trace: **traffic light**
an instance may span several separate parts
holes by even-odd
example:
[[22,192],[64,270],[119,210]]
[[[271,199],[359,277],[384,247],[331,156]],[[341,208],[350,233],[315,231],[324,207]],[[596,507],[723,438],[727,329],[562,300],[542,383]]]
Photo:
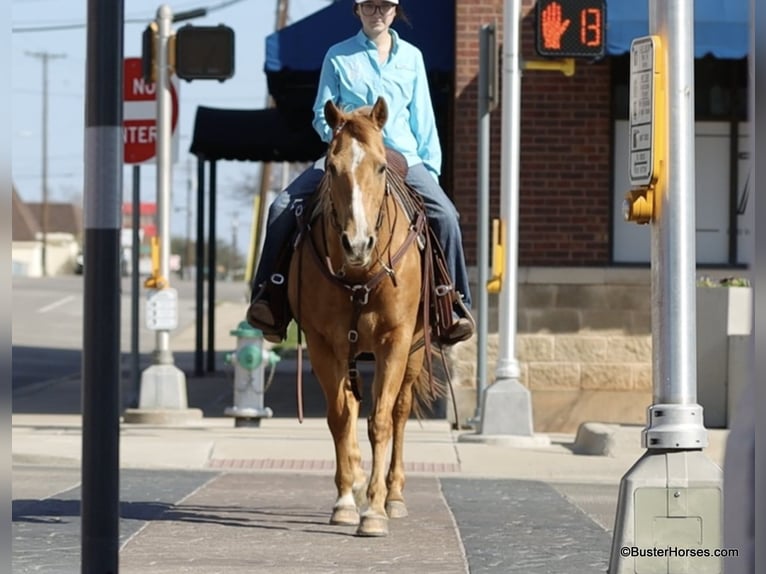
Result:
[[536,50],[539,56],[565,58],[599,58],[605,54],[605,24],[606,16],[604,0],[538,0],[536,4]]
[[224,25],[206,27],[202,26],[194,26],[187,24],[177,30],[175,44],[175,70],[178,77],[189,81],[197,79],[215,79],[221,81],[231,78],[234,74],[234,30]]

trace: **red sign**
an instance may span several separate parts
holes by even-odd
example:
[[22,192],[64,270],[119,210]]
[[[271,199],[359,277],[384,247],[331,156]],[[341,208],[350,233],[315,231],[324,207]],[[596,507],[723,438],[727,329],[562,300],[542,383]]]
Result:
[[[123,123],[124,163],[129,164],[143,163],[154,159],[156,152],[156,88],[155,83],[145,81],[142,75],[142,58],[125,58],[124,63],[123,90]],[[173,133],[175,134],[178,121],[178,96],[176,86],[171,81],[170,92],[172,105],[171,124]]]

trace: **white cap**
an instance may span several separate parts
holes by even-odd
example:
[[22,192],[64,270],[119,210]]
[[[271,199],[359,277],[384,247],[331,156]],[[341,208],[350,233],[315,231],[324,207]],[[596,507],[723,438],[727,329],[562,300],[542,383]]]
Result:
[[[397,5],[399,4],[399,0],[386,0],[386,2]],[[355,4],[360,4],[368,1],[370,0],[355,0]]]

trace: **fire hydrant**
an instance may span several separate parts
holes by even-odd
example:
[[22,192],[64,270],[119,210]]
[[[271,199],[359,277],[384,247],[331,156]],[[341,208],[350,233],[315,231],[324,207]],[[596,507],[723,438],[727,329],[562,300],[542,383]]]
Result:
[[266,364],[270,365],[270,379],[273,375],[275,367],[280,359],[279,355],[263,348],[263,337],[261,331],[250,326],[246,321],[242,321],[236,329],[229,332],[237,338],[237,348],[235,352],[226,354],[225,361],[234,366],[234,406],[225,409],[224,415],[235,417],[235,427],[259,427],[262,418],[270,418],[273,414],[272,410],[264,405],[264,396],[267,386],[264,381],[264,373]]

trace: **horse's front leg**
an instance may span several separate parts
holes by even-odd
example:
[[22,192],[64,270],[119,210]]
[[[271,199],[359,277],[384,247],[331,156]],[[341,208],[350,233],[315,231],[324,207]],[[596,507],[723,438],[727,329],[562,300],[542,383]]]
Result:
[[412,409],[413,393],[413,385],[417,384],[423,368],[424,348],[409,355],[409,357],[403,383],[396,400],[393,411],[393,441],[390,466],[386,480],[387,494],[385,509],[389,518],[399,518],[406,517],[408,513],[403,494],[405,479],[403,454],[405,427]]
[[337,491],[337,497],[330,520],[331,525],[359,525],[359,515],[358,504],[364,490],[366,479],[361,467],[361,454],[358,441],[357,426],[359,404],[349,388],[347,375],[343,372],[343,363],[337,360],[331,348],[325,344],[323,340],[317,337],[308,339],[312,358],[312,366],[325,394],[327,406],[327,421],[334,440],[336,459],[335,483]]
[[372,469],[367,491],[368,507],[362,517],[357,534],[364,536],[384,536],[388,534],[388,518],[385,508],[387,493],[385,477],[385,468],[387,449],[393,433],[393,410],[403,382],[410,339],[404,342],[391,343],[376,352],[376,361],[375,380],[373,386],[374,405],[368,420],[368,434],[372,447]]

